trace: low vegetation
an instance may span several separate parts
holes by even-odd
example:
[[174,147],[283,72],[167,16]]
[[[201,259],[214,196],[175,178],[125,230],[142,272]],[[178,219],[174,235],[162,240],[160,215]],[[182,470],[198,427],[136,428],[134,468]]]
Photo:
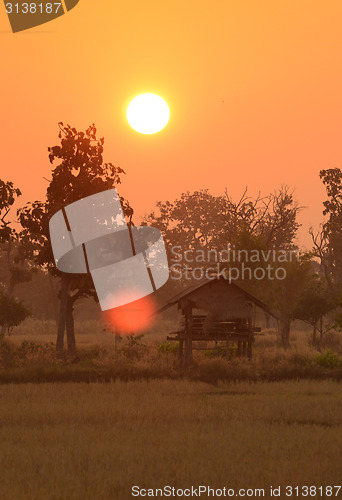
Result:
[[300,379],[342,379],[342,334],[333,331],[326,334],[319,350],[310,344],[310,331],[299,330],[293,335],[291,348],[285,350],[279,345],[275,330],[266,330],[264,335],[256,337],[252,361],[234,357],[234,345],[230,350],[231,361],[227,362],[225,348],[208,345],[206,349],[194,352],[194,362],[192,368],[180,368],[177,353],[177,344],[165,341],[166,332],[170,325],[161,323],[144,335],[123,337],[115,346],[114,335],[104,329],[96,322],[87,322],[76,325],[79,346],[77,358],[73,356],[62,359],[57,358],[55,350],[53,322],[42,322],[29,319],[18,329],[17,333],[2,343],[0,350],[0,382],[4,383],[68,381],[79,382],[122,380],[157,379],[185,379],[216,384],[221,381],[274,381]]

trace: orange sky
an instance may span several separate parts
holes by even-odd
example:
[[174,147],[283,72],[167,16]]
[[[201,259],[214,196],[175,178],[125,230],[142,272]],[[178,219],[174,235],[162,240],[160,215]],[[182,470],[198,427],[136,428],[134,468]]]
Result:
[[[80,0],[79,4],[66,15],[38,28],[15,34],[11,32],[4,6],[0,5],[1,79],[1,118],[0,178],[13,181],[23,192],[23,201],[44,197],[50,166],[47,155],[47,146],[57,144],[58,120],[84,130],[93,121],[105,139],[105,159],[123,167],[127,174],[119,192],[128,198],[140,216],[153,207],[157,199],[172,200],[184,191],[208,187],[213,194],[223,193],[225,186],[236,199],[247,184],[252,194],[267,193],[284,183],[295,189],[300,204],[307,207],[301,217],[304,227],[302,242],[309,243],[304,231],[322,220],[322,204],[325,192],[317,173],[321,168],[342,167],[341,126],[342,97],[342,4],[340,0],[323,1],[255,0],[144,1]],[[125,107],[131,98],[145,91],[161,95],[169,104],[171,116],[168,126],[160,133],[152,136],[140,135],[131,129],[125,119]]]

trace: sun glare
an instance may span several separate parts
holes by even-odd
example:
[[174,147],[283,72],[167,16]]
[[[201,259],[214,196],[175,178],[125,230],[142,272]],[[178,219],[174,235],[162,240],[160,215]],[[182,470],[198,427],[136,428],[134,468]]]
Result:
[[165,127],[169,120],[170,114],[169,108],[167,104],[160,96],[151,93],[147,93],[138,96],[133,99],[128,106],[127,111],[127,119],[131,127],[138,132],[144,134],[154,134],[160,131]]
[[151,326],[155,320],[155,314],[157,310],[157,305],[152,296],[146,296],[133,302],[128,303],[116,308],[109,310],[105,312],[106,321],[117,331],[128,334],[134,332],[142,331]]

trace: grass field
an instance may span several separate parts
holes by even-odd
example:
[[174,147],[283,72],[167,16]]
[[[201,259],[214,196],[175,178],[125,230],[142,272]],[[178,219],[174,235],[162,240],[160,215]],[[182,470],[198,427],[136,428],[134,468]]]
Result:
[[265,498],[270,498],[268,493],[270,485],[337,485],[341,482],[342,394],[340,384],[327,381],[314,382],[310,381],[250,384],[246,383],[210,385],[184,381],[116,382],[108,384],[48,384],[2,385],[0,413],[0,499],[5,500],[122,500],[130,499],[132,485],[149,488],[161,487],[168,485],[183,488],[193,485],[209,485],[214,488],[265,488]]
[[269,487],[281,486],[284,499],[286,485],[326,486],[339,484],[342,440],[342,355],[341,333],[333,332],[323,341],[321,353],[310,345],[310,331],[298,330],[293,333],[291,349],[284,351],[278,344],[275,330],[265,331],[265,335],[256,338],[253,360],[233,359],[228,364],[224,358],[207,356],[202,352],[194,351],[194,365],[190,370],[179,369],[177,356],[171,351],[157,349],[174,326],[172,321],[158,322],[136,343],[124,338],[114,350],[114,336],[96,320],[75,324],[79,358],[75,365],[73,358],[57,359],[54,346],[56,326],[54,322],[29,319],[17,328],[13,336],[2,344],[0,352],[0,483],[0,500],[124,500],[132,498],[132,485],[144,488],[161,488],[168,485],[178,488],[205,485],[215,488],[265,489],[264,498],[270,498]]

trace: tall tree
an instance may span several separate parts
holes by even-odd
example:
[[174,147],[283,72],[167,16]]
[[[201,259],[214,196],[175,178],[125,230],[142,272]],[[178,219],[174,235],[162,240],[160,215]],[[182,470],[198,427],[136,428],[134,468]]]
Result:
[[160,228],[164,235],[168,245],[180,245],[184,250],[203,248],[222,248],[229,243],[238,245],[242,234],[245,239],[247,235],[260,237],[266,247],[293,248],[294,242],[299,226],[297,216],[300,209],[288,187],[284,186],[267,196],[258,195],[255,199],[249,197],[246,189],[241,197],[236,203],[227,192],[222,196],[212,196],[207,189],[193,192],[186,192],[173,202],[158,202],[155,210],[146,217],[146,221]]
[[[55,267],[49,236],[49,219],[59,210],[71,203],[86,197],[112,188],[121,183],[121,175],[125,173],[122,168],[103,161],[103,152],[104,138],[97,139],[97,131],[94,124],[84,131],[78,131],[70,126],[59,122],[59,134],[60,144],[48,148],[50,162],[53,166],[52,171],[52,178],[48,186],[45,201],[38,201],[29,204],[20,211],[20,221],[26,232],[25,236],[29,236],[35,257],[36,263],[50,273],[59,276],[61,283],[59,296],[60,304],[56,349],[59,356],[64,356],[64,333],[67,332],[68,353],[76,357],[76,345],[73,312],[75,302],[82,297],[92,296],[96,300],[96,293],[90,275],[72,275],[59,272]],[[132,223],[133,210],[125,199],[120,198],[125,214]]]
[[173,246],[179,246],[185,250],[195,250],[203,248],[212,248],[215,244],[218,234],[220,233],[225,222],[226,213],[225,200],[223,196],[215,197],[206,189],[201,191],[188,192],[181,194],[180,198],[176,199],[173,203],[169,201],[163,202],[159,201],[156,205],[156,210],[152,211],[145,219],[146,222],[160,229],[163,233],[168,250]]
[[[294,241],[299,225],[297,221],[297,215],[300,208],[286,186],[264,198],[260,195],[253,199],[248,196],[246,189],[241,198],[236,202],[226,193],[222,196],[213,196],[206,190],[184,193],[173,202],[158,202],[156,209],[146,217],[146,222],[159,228],[163,233],[171,260],[173,257],[171,250],[173,246],[178,248],[179,253],[200,250],[214,250],[218,253],[226,249],[228,245],[237,249],[252,250],[282,249],[287,250],[295,247]],[[201,268],[207,268],[212,266],[213,262],[209,260],[202,263]],[[233,266],[239,266],[240,262],[234,262]]]
[[338,168],[321,170],[319,174],[326,188],[327,200],[323,202],[324,207],[323,214],[326,218],[319,231],[316,234],[311,228],[310,232],[313,243],[315,256],[319,259],[321,273],[324,277],[329,295],[329,301],[335,305],[335,312],[336,326],[341,328],[342,324],[341,315],[338,309],[341,305],[342,301],[342,171]]
[[269,303],[279,312],[281,321],[279,326],[280,332],[280,338],[282,346],[286,349],[290,347],[291,324],[294,319],[304,319],[304,311],[299,309],[299,302],[304,300],[303,295],[307,290],[309,284],[313,278],[314,272],[312,260],[310,253],[302,253],[299,258],[294,260],[285,262],[281,264],[286,272],[284,279],[280,280],[276,280],[268,284]]
[[342,172],[339,168],[320,170],[320,176],[326,189],[328,199],[323,203],[324,206],[323,215],[327,217],[318,234],[314,234],[312,230],[311,231],[316,256],[320,259],[321,267],[332,294],[337,295],[341,293],[342,289]]
[[21,191],[11,182],[6,182],[0,179],[0,260],[1,264],[0,287],[1,307],[0,316],[0,340],[4,336],[6,328],[9,329],[23,321],[29,313],[25,307],[12,296],[15,288],[20,283],[31,280],[32,271],[26,264],[22,246],[18,242],[18,233],[13,224],[14,221],[10,219],[10,213],[17,198],[21,195]]
[[335,323],[334,319],[330,318],[328,324],[323,323],[324,318],[330,316],[330,314],[336,307],[336,302],[331,294],[323,275],[316,273],[307,278],[305,282],[304,288],[298,299],[294,309],[294,316],[312,326],[312,344],[315,346],[319,346],[324,335],[328,331],[333,327]]

